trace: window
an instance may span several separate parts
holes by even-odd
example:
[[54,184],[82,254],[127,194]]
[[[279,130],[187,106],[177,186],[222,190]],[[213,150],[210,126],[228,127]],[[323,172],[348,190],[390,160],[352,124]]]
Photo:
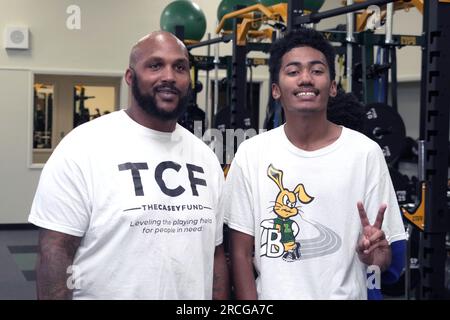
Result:
[[115,87],[97,86],[85,86],[81,84],[74,87],[74,94],[73,101],[74,99],[73,127],[77,127],[77,126],[111,112],[115,111]]
[[54,149],[64,136],[77,126],[103,115],[119,109],[121,77],[90,76],[34,74],[33,124],[32,164],[42,164],[46,162]]

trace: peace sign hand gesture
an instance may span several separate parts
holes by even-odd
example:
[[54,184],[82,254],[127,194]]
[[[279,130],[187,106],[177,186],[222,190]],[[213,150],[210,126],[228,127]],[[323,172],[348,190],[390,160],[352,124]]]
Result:
[[362,202],[358,202],[357,206],[361,222],[363,229],[362,234],[357,244],[356,250],[360,261],[367,265],[378,265],[382,271],[386,270],[389,266],[391,262],[391,249],[383,231],[381,229],[384,217],[384,214],[387,207],[384,203],[380,207],[374,224],[371,226]]

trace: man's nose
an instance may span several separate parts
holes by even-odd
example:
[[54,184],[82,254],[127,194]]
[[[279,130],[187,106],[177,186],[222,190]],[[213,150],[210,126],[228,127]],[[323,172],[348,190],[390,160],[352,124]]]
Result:
[[175,82],[175,70],[170,66],[168,66],[164,68],[162,72],[162,80],[164,81],[171,82]]
[[310,85],[312,85],[313,79],[309,70],[304,70],[299,73],[298,82],[298,84],[299,86],[307,84]]

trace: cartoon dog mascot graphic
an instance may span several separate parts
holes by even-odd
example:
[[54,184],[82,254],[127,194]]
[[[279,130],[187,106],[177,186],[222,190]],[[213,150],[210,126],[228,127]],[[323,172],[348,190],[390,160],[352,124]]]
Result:
[[267,174],[269,178],[275,182],[279,189],[279,193],[277,194],[273,210],[277,217],[273,219],[268,219],[261,222],[262,231],[261,238],[261,254],[273,258],[282,256],[283,260],[290,262],[299,260],[301,255],[300,250],[300,243],[295,241],[299,230],[298,224],[291,218],[299,214],[299,206],[297,206],[297,200],[303,204],[307,204],[313,201],[313,197],[309,196],[306,192],[303,184],[298,184],[292,192],[283,186],[283,171],[277,169],[271,164],[268,168]]

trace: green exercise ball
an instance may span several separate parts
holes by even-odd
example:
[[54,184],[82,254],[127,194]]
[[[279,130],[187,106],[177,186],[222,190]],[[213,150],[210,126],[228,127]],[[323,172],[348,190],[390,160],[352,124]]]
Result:
[[[304,3],[305,9],[309,11],[316,12],[322,7],[325,1],[326,0],[305,0]],[[275,0],[259,0],[259,4],[260,3],[268,7],[277,4],[282,3],[286,3],[289,1]]]
[[[217,16],[219,23],[224,15],[229,13],[235,11],[235,6],[240,5],[247,7],[258,3],[258,0],[222,0],[219,5],[219,6],[217,10]],[[232,19],[228,19],[225,23],[223,29],[223,30],[227,31],[232,30],[233,24]]]
[[160,20],[160,27],[161,29],[175,34],[175,30],[176,26],[184,26],[184,34],[185,40],[189,40],[200,41],[204,36],[206,29],[206,21],[205,14],[197,4],[188,0],[177,0],[168,4],[162,12]]

